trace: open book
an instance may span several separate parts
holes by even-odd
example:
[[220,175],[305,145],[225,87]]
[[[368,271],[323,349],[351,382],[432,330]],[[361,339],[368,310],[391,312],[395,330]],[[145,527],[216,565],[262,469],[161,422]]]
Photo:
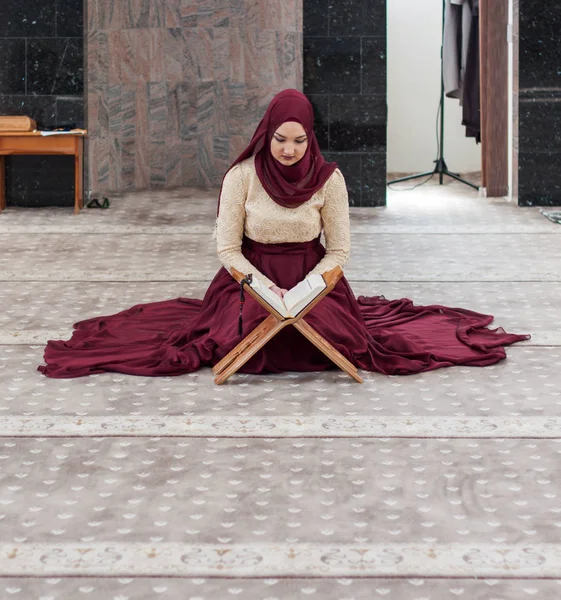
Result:
[[305,279],[289,290],[282,298],[256,279],[252,280],[251,287],[256,292],[271,306],[282,316],[289,318],[295,317],[326,288],[326,283],[322,275],[317,274],[307,275]]

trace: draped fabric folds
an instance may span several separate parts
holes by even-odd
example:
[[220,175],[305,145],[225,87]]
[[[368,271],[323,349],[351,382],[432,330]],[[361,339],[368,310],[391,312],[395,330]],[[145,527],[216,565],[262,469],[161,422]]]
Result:
[[[45,351],[46,366],[38,367],[41,372],[52,378],[69,378],[104,372],[117,372],[142,376],[179,375],[215,364],[238,343],[239,286],[225,269],[220,268],[202,300],[178,298],[138,305],[113,315],[89,319],[75,324],[72,338],[67,341],[49,341]],[[356,298],[344,277],[331,292],[304,318],[340,352],[360,369],[388,374],[406,375],[454,365],[486,366],[505,358],[504,346],[530,337],[507,333],[502,329],[487,329],[493,317],[468,310],[437,305],[416,306],[407,298],[388,300],[381,296]],[[261,244],[244,237],[242,249],[245,256],[256,268],[283,287],[290,288],[303,279],[326,254],[318,239],[303,243]],[[285,371],[322,371],[335,366],[294,328],[288,326],[276,336],[240,370],[247,373],[277,373]],[[251,298],[246,299],[243,318],[245,336],[269,314]]]

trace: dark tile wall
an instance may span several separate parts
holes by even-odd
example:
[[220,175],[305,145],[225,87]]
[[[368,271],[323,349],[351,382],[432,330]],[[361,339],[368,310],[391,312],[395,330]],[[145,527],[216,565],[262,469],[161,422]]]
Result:
[[316,130],[320,146],[327,160],[335,160],[339,165],[347,182],[350,204],[354,206],[380,206],[386,204],[386,125],[387,119],[386,96],[386,0],[305,0],[303,17],[304,37],[304,90],[314,106],[316,117]]
[[[0,0],[0,115],[28,115],[41,127],[72,125],[84,127],[83,42],[83,0]],[[74,161],[72,157],[60,156],[15,156],[7,159],[6,189],[8,205],[74,205]]]
[[561,206],[561,48],[559,44],[559,32],[561,28],[561,5],[555,0],[519,0],[519,55],[518,59],[519,79],[518,198],[520,206]]

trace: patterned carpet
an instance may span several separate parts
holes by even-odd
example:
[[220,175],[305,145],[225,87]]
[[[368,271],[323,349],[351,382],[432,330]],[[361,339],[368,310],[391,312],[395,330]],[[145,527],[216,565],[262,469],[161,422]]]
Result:
[[519,208],[502,200],[484,199],[458,184],[428,185],[407,193],[390,191],[388,208],[352,208],[353,255],[346,271],[356,294],[412,297],[417,304],[441,303],[495,314],[497,324],[510,331],[532,334],[532,339],[509,349],[507,361],[484,369],[458,367],[405,378],[365,373],[362,387],[338,371],[270,376],[237,375],[217,388],[208,369],[181,377],[148,378],[106,374],[73,380],[49,380],[36,371],[46,339],[68,338],[74,321],[122,310],[134,304],[179,296],[201,297],[218,267],[212,237],[214,194],[191,190],[131,194],[113,199],[109,211],[85,210],[75,217],[69,209],[9,209],[0,215],[0,596],[0,600],[152,599],[171,600],[275,600],[316,599],[473,600],[558,599],[561,595],[561,326],[558,307],[561,294],[561,229],[532,208]]

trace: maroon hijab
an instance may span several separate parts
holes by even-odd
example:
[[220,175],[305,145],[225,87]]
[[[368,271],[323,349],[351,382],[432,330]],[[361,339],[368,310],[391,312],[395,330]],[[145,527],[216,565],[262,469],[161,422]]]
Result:
[[[228,170],[244,160],[254,155],[257,175],[266,192],[277,204],[289,208],[295,208],[310,199],[325,183],[337,167],[337,163],[327,163],[322,155],[313,129],[314,117],[312,105],[304,94],[294,89],[287,89],[276,95],[271,101],[248,146],[233,163]],[[286,121],[301,123],[308,137],[308,147],[302,159],[292,166],[283,165],[273,157],[269,148],[274,132]]]

